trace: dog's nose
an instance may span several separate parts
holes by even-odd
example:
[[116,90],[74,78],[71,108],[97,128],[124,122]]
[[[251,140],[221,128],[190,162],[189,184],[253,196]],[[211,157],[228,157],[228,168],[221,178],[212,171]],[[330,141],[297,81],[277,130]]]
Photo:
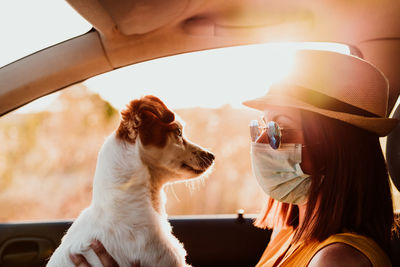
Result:
[[213,162],[215,158],[215,157],[212,153],[205,151],[200,150],[200,151],[191,152],[198,158],[198,160],[199,166],[202,168],[208,168]]
[[215,157],[212,153],[208,152],[206,152],[206,157],[212,161],[216,158]]
[[212,153],[204,151],[203,150],[200,154],[200,156],[207,159],[211,162],[215,159],[215,157]]

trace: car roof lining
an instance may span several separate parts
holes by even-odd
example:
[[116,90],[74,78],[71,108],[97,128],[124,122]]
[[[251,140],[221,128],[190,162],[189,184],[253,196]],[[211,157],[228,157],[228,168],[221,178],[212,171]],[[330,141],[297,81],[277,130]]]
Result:
[[400,67],[400,1],[393,0],[371,1],[341,1],[319,2],[308,0],[294,2],[287,0],[278,1],[237,0],[227,1],[217,0],[195,1],[171,0],[168,10],[164,15],[165,1],[161,0],[114,1],[110,0],[67,0],[71,5],[94,26],[94,30],[88,33],[46,49],[19,60],[0,69],[0,114],[4,114],[39,97],[99,74],[124,66],[165,56],[220,47],[259,43],[283,41],[318,41],[347,43],[360,51],[365,59],[373,63],[387,75],[390,85],[389,112],[394,105],[400,91],[400,78],[396,72]]

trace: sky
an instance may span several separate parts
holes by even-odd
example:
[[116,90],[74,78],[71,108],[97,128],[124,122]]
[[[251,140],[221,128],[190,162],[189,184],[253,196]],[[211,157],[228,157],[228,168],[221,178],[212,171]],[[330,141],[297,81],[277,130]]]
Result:
[[[158,59],[122,68],[87,80],[83,83],[92,91],[98,93],[116,108],[121,109],[132,99],[148,94],[153,94],[161,98],[170,108],[203,107],[216,108],[223,105],[229,105],[240,108],[243,101],[266,93],[270,84],[283,78],[290,70],[295,50],[300,48],[330,50],[337,51],[343,53],[349,53],[348,47],[344,45],[328,43],[302,43],[298,44],[280,43],[262,45],[254,45],[211,50],[185,54]],[[87,32],[92,26],[83,19],[63,0],[5,0],[0,2],[0,31],[3,37],[1,42],[0,67],[20,58],[52,45]],[[58,94],[52,94],[35,101],[19,110],[19,112],[27,112],[44,110],[55,100]]]
[[0,31],[1,35],[0,50],[0,67],[1,67],[23,57],[47,47],[77,36],[82,34],[90,30],[92,26],[77,13],[66,1],[62,0],[0,0]]

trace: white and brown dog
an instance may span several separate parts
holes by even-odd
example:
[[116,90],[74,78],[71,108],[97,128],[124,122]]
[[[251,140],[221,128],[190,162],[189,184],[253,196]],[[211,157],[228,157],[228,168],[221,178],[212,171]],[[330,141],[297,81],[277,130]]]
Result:
[[214,160],[213,154],[185,139],[182,134],[182,126],[175,118],[174,113],[169,110],[161,100],[153,96],[146,96],[140,99],[131,101],[126,109],[121,112],[122,120],[117,130],[107,138],[98,155],[97,165],[94,178],[92,203],[80,215],[74,222],[46,266],[74,266],[70,259],[70,254],[82,254],[92,266],[102,266],[98,258],[89,246],[94,239],[99,240],[120,266],[129,266],[136,261],[140,261],[141,267],[153,267],[186,266],[185,256],[186,252],[180,242],[172,235],[165,208],[163,186],[168,183],[200,176],[211,166]]

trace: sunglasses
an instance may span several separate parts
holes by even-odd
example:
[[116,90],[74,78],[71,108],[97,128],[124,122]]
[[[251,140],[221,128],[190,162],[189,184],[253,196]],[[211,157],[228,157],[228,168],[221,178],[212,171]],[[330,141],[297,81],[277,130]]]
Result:
[[249,125],[250,129],[250,133],[252,141],[255,142],[260,136],[263,130],[265,130],[268,138],[269,144],[271,148],[275,150],[279,148],[281,143],[282,133],[280,126],[275,122],[273,121],[266,122],[266,124],[264,127],[260,127],[258,121],[256,120],[252,120]]

